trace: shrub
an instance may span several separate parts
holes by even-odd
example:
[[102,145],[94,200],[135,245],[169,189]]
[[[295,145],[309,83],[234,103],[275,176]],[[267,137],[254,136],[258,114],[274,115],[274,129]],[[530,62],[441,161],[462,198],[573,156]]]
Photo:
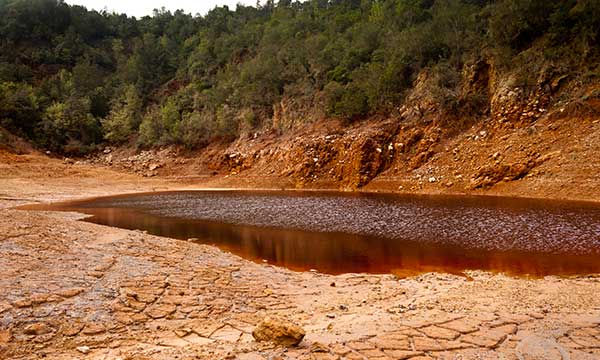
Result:
[[183,119],[181,123],[181,141],[186,147],[191,149],[203,147],[207,145],[215,134],[215,121],[214,116],[211,112],[205,111],[207,112],[195,112],[187,114]]
[[137,89],[132,85],[128,85],[125,90],[123,99],[119,98],[113,103],[111,111],[107,117],[102,123],[105,137],[108,141],[118,143],[126,141],[137,128],[140,122],[140,115],[142,108],[142,103],[141,99],[138,95]]
[[223,105],[217,110],[216,115],[216,130],[217,134],[225,140],[230,141],[234,139],[238,136],[238,123],[235,112],[227,105]]
[[330,115],[338,116],[348,120],[365,115],[369,112],[368,98],[364,91],[356,84],[351,83],[351,84],[344,86],[338,83],[332,82],[326,86],[324,90],[326,94],[328,111]]
[[40,120],[39,111],[38,99],[30,85],[20,83],[6,82],[0,84],[0,118],[2,122],[0,125],[8,130],[32,137],[35,127]]
[[140,145],[149,146],[157,146],[176,143],[180,142],[181,138],[181,117],[178,109],[174,101],[170,99],[160,107],[154,107],[144,116],[139,129],[140,136],[138,140]]
[[158,145],[160,139],[163,132],[163,125],[161,119],[160,113],[156,107],[146,112],[142,119],[139,129],[139,133],[138,144],[144,146],[149,146]]
[[85,146],[99,142],[101,138],[101,130],[99,122],[89,113],[90,100],[86,98],[81,98],[71,97],[62,102],[55,102],[47,108],[45,110],[41,120],[36,129],[36,137],[39,144],[54,151],[62,151],[67,143]]

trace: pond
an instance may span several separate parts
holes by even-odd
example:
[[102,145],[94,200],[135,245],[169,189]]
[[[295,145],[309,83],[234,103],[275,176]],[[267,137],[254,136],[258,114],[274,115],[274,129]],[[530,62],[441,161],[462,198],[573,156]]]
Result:
[[300,271],[314,269],[320,272],[334,274],[354,272],[410,274],[428,271],[459,273],[469,269],[478,269],[520,276],[570,275],[600,273],[600,205],[595,203],[466,196],[419,196],[367,193],[248,191],[177,191],[169,192],[132,194],[53,204],[28,206],[28,209],[81,212],[92,216],[84,221],[122,228],[146,230],[152,234],[214,245],[253,261],[264,262]]

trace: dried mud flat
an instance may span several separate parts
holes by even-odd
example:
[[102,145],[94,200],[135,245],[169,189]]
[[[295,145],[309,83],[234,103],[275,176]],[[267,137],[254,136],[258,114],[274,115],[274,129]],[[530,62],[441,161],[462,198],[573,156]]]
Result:
[[[600,359],[600,277],[591,275],[571,278],[522,279],[481,272],[470,272],[471,279],[452,275],[431,273],[400,279],[392,275],[351,274],[334,276],[311,273],[298,273],[266,265],[253,263],[211,247],[76,221],[77,214],[32,212],[8,209],[22,203],[124,192],[178,188],[184,185],[157,179],[141,180],[137,177],[85,166],[67,167],[57,161],[15,163],[0,167],[0,358],[13,359],[297,359]],[[300,347],[288,349],[254,341],[251,331],[266,316],[284,317],[303,327],[307,334]]]

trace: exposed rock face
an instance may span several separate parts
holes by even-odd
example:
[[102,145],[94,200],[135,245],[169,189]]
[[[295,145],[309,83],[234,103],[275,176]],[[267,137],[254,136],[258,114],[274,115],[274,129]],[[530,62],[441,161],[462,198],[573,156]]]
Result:
[[526,163],[502,164],[498,164],[482,167],[473,179],[471,185],[473,189],[490,187],[501,181],[510,181],[520,179],[527,175],[536,165],[536,161],[530,161]]
[[287,346],[296,346],[301,342],[305,335],[305,331],[298,326],[288,321],[281,319],[266,317],[254,330],[252,333],[253,337],[258,341],[262,341],[264,342],[268,341]]

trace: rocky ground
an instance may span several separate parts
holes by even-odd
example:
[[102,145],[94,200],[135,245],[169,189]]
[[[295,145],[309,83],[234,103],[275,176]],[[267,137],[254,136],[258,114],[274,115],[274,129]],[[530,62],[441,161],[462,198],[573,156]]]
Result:
[[[431,273],[401,278],[391,275],[350,274],[334,276],[309,272],[301,273],[247,261],[213,247],[152,236],[142,232],[117,229],[77,221],[77,214],[35,212],[9,209],[18,204],[125,192],[158,190],[197,186],[196,181],[141,177],[83,164],[75,164],[34,155],[18,156],[3,154],[0,178],[0,358],[15,359],[361,359],[598,359],[600,354],[600,277],[594,275],[568,278],[549,277],[541,279],[513,278],[497,274],[469,272],[468,277]],[[288,348],[254,340],[252,332],[265,317],[289,320],[303,328],[307,335],[297,347]]]
[[[600,201],[600,100],[586,105],[595,112],[578,112],[578,116],[567,115],[569,108],[558,108],[533,121],[507,122],[500,115],[465,125],[461,128],[445,127],[437,123],[413,123],[396,119],[376,120],[349,125],[333,121],[318,122],[281,136],[268,131],[247,135],[230,144],[213,144],[203,150],[191,152],[175,148],[141,151],[129,148],[111,148],[78,162],[86,164],[105,166],[150,178],[158,177],[200,182],[205,186],[284,189],[315,188],[412,193],[482,194]],[[66,163],[76,163],[67,158]]]

